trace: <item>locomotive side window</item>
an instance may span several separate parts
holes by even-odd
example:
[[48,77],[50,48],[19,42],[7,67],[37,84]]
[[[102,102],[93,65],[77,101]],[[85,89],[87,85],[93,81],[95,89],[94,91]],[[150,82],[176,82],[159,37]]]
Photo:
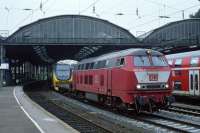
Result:
[[87,63],[85,68],[86,70],[89,69],[90,64],[88,63]]
[[106,60],[102,60],[104,61],[98,61],[97,66],[97,68],[105,68],[106,64]]
[[90,65],[90,69],[93,69],[94,65],[94,63],[93,61]]
[[95,62],[93,66],[93,70],[94,69],[98,68],[98,62]]
[[114,67],[116,63],[116,59],[109,59],[109,60],[106,66],[109,67]]
[[81,65],[79,63],[78,68],[79,71],[81,69]]
[[176,59],[175,62],[175,66],[181,66],[182,62],[182,59]]
[[134,65],[137,66],[151,66],[149,59],[147,56],[134,56]]
[[101,68],[105,68],[106,66],[106,60],[103,60],[101,63]]
[[195,57],[191,59],[190,64],[192,66],[197,66],[199,62],[199,58],[197,57]]
[[84,67],[82,63],[80,66],[80,70],[83,70],[83,66]]
[[167,62],[166,61],[162,56],[153,56],[152,59],[153,65],[156,66],[168,66]]
[[92,85],[93,83],[93,76],[91,75],[89,75],[89,84]]

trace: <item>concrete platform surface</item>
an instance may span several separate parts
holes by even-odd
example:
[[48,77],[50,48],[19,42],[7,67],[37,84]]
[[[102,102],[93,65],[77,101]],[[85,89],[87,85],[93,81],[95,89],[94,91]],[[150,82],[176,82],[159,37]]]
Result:
[[16,86],[14,87],[6,87],[0,88],[0,133],[78,133],[78,131],[72,128],[51,114],[46,111],[30,99],[23,91],[22,87],[20,86]]

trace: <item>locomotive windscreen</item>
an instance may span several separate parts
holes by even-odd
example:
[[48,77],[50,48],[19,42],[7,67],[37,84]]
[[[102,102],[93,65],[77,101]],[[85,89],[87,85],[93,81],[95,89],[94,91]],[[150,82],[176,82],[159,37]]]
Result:
[[59,80],[66,80],[70,79],[71,73],[70,65],[66,64],[57,64],[55,68],[55,72],[56,76]]
[[134,65],[137,66],[168,66],[168,64],[164,57],[160,56],[134,56]]

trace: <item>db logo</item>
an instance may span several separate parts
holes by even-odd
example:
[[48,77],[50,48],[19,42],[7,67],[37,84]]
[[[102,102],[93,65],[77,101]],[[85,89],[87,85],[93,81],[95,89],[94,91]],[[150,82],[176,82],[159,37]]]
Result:
[[158,74],[149,74],[149,81],[158,81]]

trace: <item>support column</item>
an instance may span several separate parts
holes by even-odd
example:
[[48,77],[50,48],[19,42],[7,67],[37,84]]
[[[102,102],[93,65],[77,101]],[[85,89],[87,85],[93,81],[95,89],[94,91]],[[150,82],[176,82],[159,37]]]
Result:
[[[2,43],[0,43],[0,63],[4,63],[5,53],[5,49]],[[0,87],[4,86],[3,85],[3,81],[6,79],[4,79],[5,75],[4,76],[5,72],[4,70],[0,70]]]

